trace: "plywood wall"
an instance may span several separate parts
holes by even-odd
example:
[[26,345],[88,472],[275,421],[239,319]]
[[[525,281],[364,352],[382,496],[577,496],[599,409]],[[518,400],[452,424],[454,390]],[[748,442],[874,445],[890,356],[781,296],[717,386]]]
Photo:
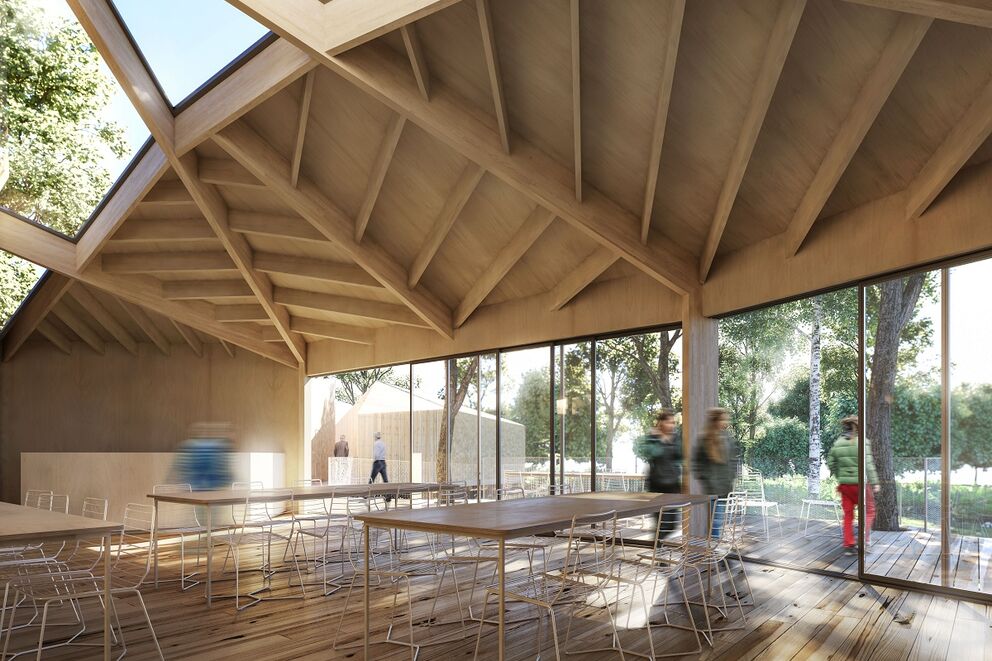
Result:
[[172,452],[185,437],[189,424],[206,421],[230,422],[235,429],[237,451],[285,453],[287,484],[295,480],[300,471],[302,389],[298,371],[240,350],[231,358],[218,343],[205,344],[202,359],[183,346],[173,346],[170,356],[161,355],[153,345],[141,343],[137,357],[110,343],[101,357],[83,345],[76,345],[68,356],[43,341],[31,340],[11,361],[0,364],[0,497],[7,501],[20,500],[20,452]]

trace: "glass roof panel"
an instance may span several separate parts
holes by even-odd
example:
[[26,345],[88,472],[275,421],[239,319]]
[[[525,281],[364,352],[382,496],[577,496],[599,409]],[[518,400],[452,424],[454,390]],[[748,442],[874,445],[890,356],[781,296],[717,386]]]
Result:
[[169,100],[175,106],[269,32],[264,27],[223,0],[113,0],[113,3]]
[[0,95],[0,205],[65,235],[74,236],[149,137],[149,132],[64,0],[4,0],[0,7]]
[[0,251],[0,329],[6,329],[7,323],[43,276],[46,270],[32,263],[4,251]]

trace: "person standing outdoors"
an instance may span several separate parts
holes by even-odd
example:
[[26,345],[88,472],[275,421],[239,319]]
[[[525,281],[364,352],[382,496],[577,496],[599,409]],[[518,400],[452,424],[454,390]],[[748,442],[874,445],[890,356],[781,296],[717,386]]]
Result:
[[[855,554],[855,540],[853,530],[854,509],[859,503],[858,446],[858,418],[854,415],[841,420],[842,433],[828,452],[827,463],[831,473],[838,481],[837,490],[841,497],[843,513],[843,542],[845,553],[851,555]],[[865,541],[867,545],[874,518],[875,511],[873,494],[879,491],[878,479],[871,452],[870,442],[866,437],[865,442],[865,472],[867,481],[865,491]]]
[[378,475],[381,475],[383,482],[388,484],[388,479],[386,467],[386,447],[382,437],[381,432],[376,431],[374,435],[373,450],[373,460],[371,474],[369,480],[369,484],[373,483]]
[[[730,425],[730,417],[728,411],[722,408],[712,408],[707,411],[703,433],[698,440],[693,457],[693,474],[702,485],[703,493],[720,498],[726,498],[733,489],[739,462],[739,448],[729,429]],[[725,503],[718,503],[712,514],[711,537],[718,537],[722,529],[725,515]]]
[[[674,413],[669,409],[663,409],[654,415],[650,430],[635,443],[636,454],[647,463],[647,474],[646,479],[648,491],[663,493],[681,493],[683,455],[680,440],[676,437],[675,430],[676,425]],[[678,512],[671,510],[665,510],[659,527],[656,515],[655,521],[659,539],[663,539],[669,536],[676,530],[678,521]]]

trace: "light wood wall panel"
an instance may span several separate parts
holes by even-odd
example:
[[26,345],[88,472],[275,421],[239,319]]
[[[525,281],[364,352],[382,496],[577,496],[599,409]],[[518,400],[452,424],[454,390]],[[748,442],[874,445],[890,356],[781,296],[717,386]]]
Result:
[[19,478],[20,452],[171,452],[184,439],[191,423],[207,421],[232,422],[236,431],[237,451],[285,452],[287,472],[295,478],[301,434],[297,411],[301,396],[296,371],[242,350],[232,359],[216,342],[204,345],[205,357],[197,358],[190,350],[175,345],[170,356],[163,356],[152,344],[142,341],[136,358],[115,343],[108,343],[103,357],[78,344],[67,356],[42,339],[27,342],[14,359],[0,367],[0,472],[3,499],[17,501],[22,490]]

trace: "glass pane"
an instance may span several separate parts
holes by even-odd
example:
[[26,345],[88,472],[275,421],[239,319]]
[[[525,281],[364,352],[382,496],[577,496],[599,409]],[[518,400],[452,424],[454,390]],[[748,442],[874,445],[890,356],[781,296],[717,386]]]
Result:
[[446,440],[450,439],[445,447],[445,441],[439,441],[438,450],[444,450],[448,458],[447,474],[440,474],[441,480],[462,483],[467,486],[470,497],[477,493],[479,470],[479,435],[481,420],[477,406],[480,359],[475,356],[446,361],[448,384],[444,400],[445,404],[444,412],[448,417],[449,432]]
[[[352,483],[368,482],[375,467],[377,483],[385,476],[389,481],[402,482],[410,480],[410,453],[409,436],[410,414],[409,365],[369,369],[340,374],[333,377],[335,429],[330,438],[340,440],[343,435],[349,449],[350,467],[348,478]],[[386,474],[381,476],[381,464],[373,465],[380,451],[374,446],[377,433],[382,437]],[[311,454],[314,465],[323,459],[317,453],[317,444],[312,444]],[[320,444],[323,452],[328,452],[327,440]]]
[[[654,413],[664,408],[678,412],[681,406],[681,330],[676,330],[600,340],[596,344],[596,489],[600,491],[623,490],[639,491],[644,488],[645,462],[636,455],[636,440],[648,431]],[[674,442],[681,444],[681,436],[676,432]]]
[[547,495],[550,475],[550,419],[551,409],[549,364],[551,356],[549,347],[500,352],[499,428],[500,432],[500,480],[502,488],[523,488],[527,496]]
[[555,347],[555,446],[561,450],[557,457],[557,484],[570,488],[573,493],[590,490],[592,447],[591,366],[592,342],[583,342]]
[[8,322],[45,273],[44,269],[34,264],[9,253],[0,251],[0,329],[5,328]]
[[447,464],[442,453],[442,467],[438,470],[438,444],[443,439],[446,444],[447,424],[443,419],[447,372],[446,361],[413,364],[413,438],[411,462],[412,481],[421,482],[446,481]]
[[948,564],[940,567],[938,583],[971,591],[992,593],[992,572],[989,561],[992,556],[992,468],[992,352],[988,348],[988,329],[992,327],[992,309],[987,290],[992,278],[992,259],[951,269],[949,278],[950,412],[950,532]]
[[[497,449],[496,373],[497,365],[496,354],[485,354],[480,357],[480,381],[481,393],[474,405],[480,410],[481,486],[480,498],[487,500],[495,499],[496,480],[497,471],[496,467]],[[522,446],[522,435],[516,442]],[[509,442],[513,445],[512,437]]]
[[[866,533],[865,572],[929,584],[940,565],[940,536],[941,342],[940,271],[934,271],[897,278],[865,288],[866,365],[865,436],[866,485],[842,484],[842,500],[849,502],[865,500]],[[845,543],[855,543],[848,535]]]
[[0,148],[0,205],[65,235],[74,236],[149,136],[149,132],[66,3],[37,0],[21,0],[1,10],[13,14],[6,27],[4,100],[0,107],[0,124],[4,131],[4,143]]
[[264,27],[239,10],[222,0],[171,0],[167,2],[150,2],[146,0],[114,0],[113,3],[171,103],[176,106],[187,96],[269,32]]

